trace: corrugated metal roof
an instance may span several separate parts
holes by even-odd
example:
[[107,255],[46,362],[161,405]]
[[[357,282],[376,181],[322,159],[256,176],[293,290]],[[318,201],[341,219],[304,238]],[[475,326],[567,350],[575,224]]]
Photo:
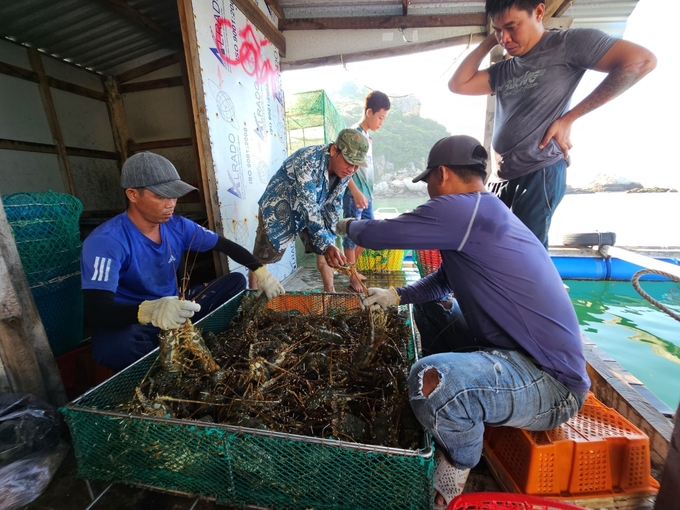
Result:
[[[402,2],[398,0],[277,0],[287,19],[307,18],[346,17],[391,16],[403,16]],[[595,1],[573,0],[563,12],[557,12],[560,17],[573,18],[572,27],[585,27],[598,28],[616,36],[622,36],[628,18],[633,11],[638,0],[599,0]],[[416,0],[409,0],[407,8],[407,16],[415,16],[465,14],[477,14],[485,12],[485,1],[451,0],[446,1]]]
[[[285,14],[287,19],[300,18],[309,18],[375,16],[401,16],[403,12],[401,0],[376,0],[372,1],[362,0],[279,0],[278,2]],[[408,15],[427,15],[483,13],[485,8],[485,1],[476,1],[454,0],[444,1],[410,0],[408,6]]]
[[[180,50],[182,42],[176,0],[0,0],[0,36],[39,49],[45,53],[97,72],[112,75]],[[403,15],[402,0],[277,0],[287,20],[306,18],[338,18],[397,17]],[[558,17],[573,18],[572,27],[590,27],[599,28],[613,35],[622,36],[627,19],[635,8],[638,0],[605,0],[589,1],[573,0],[563,12],[557,12]],[[446,0],[410,0],[407,7],[407,17],[484,13],[484,1]],[[480,26],[469,27],[469,33],[480,33]]]
[[88,69],[106,74],[116,74],[122,64],[147,56],[152,60],[181,49],[181,36],[176,2],[172,0],[130,0],[126,2],[101,0],[1,0],[0,5],[0,34],[8,39],[36,48],[45,53]]

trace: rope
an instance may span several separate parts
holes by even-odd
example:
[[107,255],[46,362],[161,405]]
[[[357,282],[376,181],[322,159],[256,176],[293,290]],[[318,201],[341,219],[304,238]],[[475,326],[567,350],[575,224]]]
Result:
[[669,315],[676,320],[680,322],[680,315],[673,311],[650,296],[642,289],[639,283],[639,278],[646,274],[655,274],[663,276],[676,282],[680,282],[680,278],[676,276],[659,270],[651,269],[643,269],[633,275],[631,282],[636,291],[645,299]]

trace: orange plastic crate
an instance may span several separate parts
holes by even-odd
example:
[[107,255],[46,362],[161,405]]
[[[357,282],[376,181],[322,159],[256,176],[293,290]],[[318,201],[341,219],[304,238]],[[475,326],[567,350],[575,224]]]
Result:
[[359,295],[355,294],[339,295],[340,294],[314,293],[303,292],[301,293],[293,293],[283,294],[267,302],[267,307],[274,310],[284,312],[298,312],[304,315],[324,315],[339,308],[346,309],[354,309],[360,307]]
[[465,493],[458,496],[449,503],[446,510],[560,510],[584,510],[583,507],[571,505],[566,503],[535,496],[504,493],[497,493],[489,492],[487,493]]
[[529,431],[507,427],[487,427],[485,431],[484,452],[490,466],[505,489],[524,494],[578,499],[626,494],[650,493],[658,490],[658,484],[651,476],[649,441],[648,436],[611,408],[606,407],[590,393],[580,413],[560,427],[546,431]]
[[414,259],[419,272],[420,276],[423,277],[435,271],[440,266],[442,261],[440,250],[416,250],[415,253]]

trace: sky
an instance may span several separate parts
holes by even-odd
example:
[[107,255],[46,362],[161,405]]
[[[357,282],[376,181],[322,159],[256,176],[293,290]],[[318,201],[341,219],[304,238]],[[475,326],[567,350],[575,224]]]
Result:
[[[678,70],[671,67],[675,57],[677,37],[670,24],[660,25],[653,17],[674,20],[680,16],[680,3],[676,0],[640,0],[628,21],[623,38],[646,47],[658,56],[657,68],[621,96],[576,121],[572,128],[572,164],[568,172],[568,183],[575,187],[584,187],[597,180],[636,181],[647,187],[680,188],[680,166],[672,148],[680,142],[677,138],[680,131],[675,124],[680,117],[680,107],[676,96],[664,92],[672,90]],[[450,48],[412,55],[334,66],[282,72],[283,90],[288,94],[324,88],[328,92],[338,89],[345,81],[353,81],[358,85],[385,92],[392,97],[414,94],[422,103],[421,116],[435,119],[446,127],[451,134],[468,134],[482,140],[487,96],[462,96],[448,92],[447,83],[456,66],[472,48],[457,46]],[[584,77],[573,98],[572,105],[576,104],[600,82],[604,75],[590,70]]]

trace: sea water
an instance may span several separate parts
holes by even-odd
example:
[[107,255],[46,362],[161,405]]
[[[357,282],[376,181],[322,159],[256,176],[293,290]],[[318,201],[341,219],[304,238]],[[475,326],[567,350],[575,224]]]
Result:
[[[572,194],[566,195],[556,210],[549,234],[549,244],[554,245],[561,245],[563,234],[601,231],[617,233],[616,245],[622,247],[677,247],[680,251],[680,229],[676,220],[680,214],[680,193],[595,193],[593,194]],[[422,197],[375,198],[374,208],[393,207],[402,212],[413,209],[426,201],[428,197]]]
[[[568,281],[571,297],[578,316],[582,332],[637,378],[672,409],[676,409],[680,400],[680,323],[640,296],[630,282],[592,281]],[[616,246],[671,248],[680,252],[680,229],[676,223],[680,210],[680,193],[598,193],[565,196],[554,216],[549,236],[550,245],[561,245],[562,236],[567,233],[594,232],[614,232],[617,236]],[[680,315],[680,282],[643,282],[641,289]],[[377,197],[374,208],[393,207],[402,212],[413,209],[426,201],[427,197],[382,199]]]
[[[601,348],[638,379],[674,411],[680,401],[680,323],[644,298],[636,291],[631,282],[621,281],[584,281],[566,280],[570,296],[578,317],[582,333]],[[680,282],[640,281],[640,287],[646,293],[680,317]]]

